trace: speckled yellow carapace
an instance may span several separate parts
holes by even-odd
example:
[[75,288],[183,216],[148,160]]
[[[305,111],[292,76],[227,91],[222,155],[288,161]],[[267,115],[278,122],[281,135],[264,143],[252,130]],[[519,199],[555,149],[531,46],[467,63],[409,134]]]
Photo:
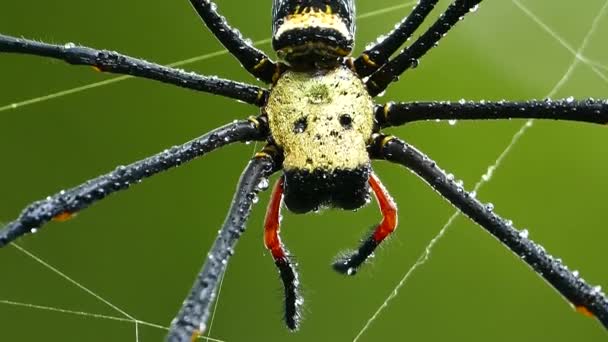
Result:
[[366,148],[373,130],[373,102],[360,78],[345,66],[332,69],[309,72],[288,71],[283,74],[271,91],[265,110],[267,114],[274,141],[283,150],[285,159],[283,165],[286,176],[286,205],[297,212],[313,210],[321,206],[328,204],[345,208],[355,208],[367,200],[368,188],[366,184],[369,173],[369,155]]
[[311,73],[290,71],[283,74],[271,92],[266,108],[273,137],[278,146],[283,147],[285,158],[284,167],[287,171],[297,169],[311,171],[318,169],[330,171],[336,168],[353,169],[369,162],[369,156],[366,149],[366,145],[372,133],[373,121],[373,103],[362,82],[351,70],[341,67],[331,70]]

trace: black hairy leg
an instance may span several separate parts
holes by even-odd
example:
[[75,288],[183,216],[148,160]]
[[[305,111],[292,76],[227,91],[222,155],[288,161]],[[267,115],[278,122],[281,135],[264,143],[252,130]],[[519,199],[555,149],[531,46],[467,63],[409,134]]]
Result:
[[229,80],[219,78],[200,75],[193,72],[187,72],[182,70],[164,66],[121,54],[117,52],[105,50],[99,50],[70,43],[62,45],[51,44],[20,38],[0,34],[0,52],[27,54],[58,59],[74,65],[89,65],[99,71],[130,75],[143,78],[151,79],[189,89],[206,92],[227,97],[258,106],[264,106],[268,95],[268,91],[259,87]]
[[210,308],[215,298],[221,277],[227,267],[228,261],[234,252],[235,246],[246,227],[246,223],[258,192],[264,188],[259,185],[266,181],[268,177],[281,168],[282,157],[274,146],[266,146],[262,151],[257,153],[244,170],[239,182],[227,216],[222,227],[188,296],[184,302],[177,316],[173,321],[167,338],[168,342],[179,342],[194,341],[205,332],[210,315]]
[[602,292],[589,284],[577,275],[573,274],[562,262],[549,254],[541,247],[516,228],[508,221],[496,214],[491,206],[485,205],[468,193],[432,160],[412,146],[394,137],[377,134],[370,149],[373,158],[387,160],[406,167],[420,177],[442,196],[463,213],[500,241],[510,250],[517,255],[573,305],[576,310],[586,315],[596,317],[604,327],[608,329],[608,299]]
[[63,221],[72,217],[78,212],[103,199],[112,193],[127,189],[141,180],[180,165],[230,143],[241,141],[264,140],[268,134],[265,121],[252,118],[223,126],[185,144],[169,149],[150,157],[126,166],[120,166],[111,172],[90,180],[74,188],[63,191],[31,204],[25,208],[17,219],[9,223],[0,232],[0,248],[24,235],[36,231],[51,220]]

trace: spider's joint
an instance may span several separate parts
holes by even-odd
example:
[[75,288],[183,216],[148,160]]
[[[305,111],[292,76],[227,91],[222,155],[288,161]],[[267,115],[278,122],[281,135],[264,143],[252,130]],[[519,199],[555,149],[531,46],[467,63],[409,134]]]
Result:
[[381,135],[378,137],[382,137],[382,141],[381,139],[379,146],[381,150],[382,149],[391,141],[396,139],[396,137],[391,135],[381,136]]
[[390,112],[390,110],[393,104],[393,102],[389,102],[385,104],[383,108],[384,118],[387,123],[388,121],[388,116]]
[[253,70],[256,71],[262,68],[265,64],[269,62],[269,59],[267,58],[263,58],[260,62],[253,67]]
[[195,342],[202,336],[202,332],[199,330],[195,330],[192,335],[191,338],[191,342]]
[[275,160],[276,155],[277,156],[279,152],[276,146],[272,145],[267,145],[261,150],[263,151],[258,152],[255,154],[255,158],[268,158],[274,160]]
[[356,73],[357,71],[356,72],[355,62],[353,58],[351,57],[347,57],[349,58],[345,58],[344,61],[345,65],[352,71]]
[[270,158],[271,156],[267,153],[263,151],[262,151],[255,153],[255,158]]
[[575,310],[579,313],[587,317],[594,318],[595,316],[586,306],[582,305],[575,305]]
[[76,215],[75,213],[67,212],[69,211],[64,211],[53,217],[52,220],[58,222],[65,222],[75,217]]
[[257,103],[261,103],[263,99],[265,94],[265,90],[264,89],[260,89],[259,91],[258,89],[258,95],[257,93],[256,101]]
[[281,63],[277,63],[275,69],[274,74],[273,72],[272,80],[273,84],[277,84],[276,83],[282,74],[281,65]]
[[373,60],[371,58],[368,54],[364,53],[361,56],[362,60],[368,65],[372,67],[376,67],[378,66],[376,62]]
[[251,116],[247,119],[251,122],[252,122],[255,128],[259,128],[260,127],[260,123],[256,116]]

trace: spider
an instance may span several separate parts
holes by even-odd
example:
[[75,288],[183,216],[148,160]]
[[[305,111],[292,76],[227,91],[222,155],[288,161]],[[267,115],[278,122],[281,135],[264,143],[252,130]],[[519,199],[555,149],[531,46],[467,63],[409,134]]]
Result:
[[332,267],[344,275],[354,275],[381,243],[393,232],[397,225],[397,207],[371,167],[371,159],[381,159],[405,166],[423,179],[446,199],[521,257],[576,307],[578,311],[597,318],[604,326],[608,327],[608,301],[604,294],[575,275],[486,205],[473,197],[423,153],[400,139],[382,133],[382,129],[421,120],[537,118],[579,121],[608,124],[608,102],[604,100],[555,100],[515,102],[421,102],[376,104],[372,101],[403,73],[417,66],[419,60],[463,17],[477,8],[481,0],[455,0],[431,27],[412,43],[400,50],[434,8],[438,0],[421,0],[407,17],[384,39],[370,46],[359,57],[351,57],[355,30],[354,20],[355,6],[352,0],[273,0],[273,47],[280,60],[276,62],[252,46],[219,15],[213,1],[191,0],[191,4],[215,36],[254,77],[271,86],[269,90],[250,85],[165,67],[114,52],[69,44],[57,45],[0,35],[0,51],[45,56],[80,65],[89,65],[100,71],[138,76],[235,99],[260,107],[260,115],[223,126],[189,142],[106,174],[27,206],[18,218],[0,231],[0,246],[5,246],[19,237],[37,230],[50,221],[66,221],[79,211],[115,192],[129,188],[132,184],[234,142],[265,141],[267,145],[252,158],[242,175],[226,220],[190,293],[172,325],[168,341],[190,341],[204,331],[220,278],[241,235],[258,192],[267,188],[268,176],[283,171],[273,188],[264,226],[264,241],[274,260],[284,287],[284,315],[287,328],[298,329],[302,302],[296,268],[279,236],[281,205],[296,213],[306,213],[328,207],[354,210],[368,203],[373,194],[379,205],[383,219],[354,251],[338,259]]

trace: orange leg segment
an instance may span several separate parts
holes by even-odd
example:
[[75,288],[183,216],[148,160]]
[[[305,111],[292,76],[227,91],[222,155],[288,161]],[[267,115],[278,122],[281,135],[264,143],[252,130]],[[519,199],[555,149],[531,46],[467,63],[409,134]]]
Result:
[[333,264],[333,268],[338,272],[349,275],[354,275],[359,267],[364,263],[375,250],[379,244],[393,232],[397,226],[397,209],[396,205],[376,175],[372,172],[368,182],[377,200],[383,217],[381,223],[376,227],[371,235],[363,241],[358,250],[338,260]]
[[280,230],[280,212],[284,189],[284,181],[282,177],[277,182],[272,192],[271,199],[267,209],[264,225],[265,229],[264,240],[266,248],[270,251],[274,259],[276,260],[287,257],[279,236]]
[[383,218],[381,222],[375,230],[373,238],[378,244],[381,242],[397,228],[397,207],[393,200],[377,176],[373,172],[369,179],[369,183],[377,199]]

